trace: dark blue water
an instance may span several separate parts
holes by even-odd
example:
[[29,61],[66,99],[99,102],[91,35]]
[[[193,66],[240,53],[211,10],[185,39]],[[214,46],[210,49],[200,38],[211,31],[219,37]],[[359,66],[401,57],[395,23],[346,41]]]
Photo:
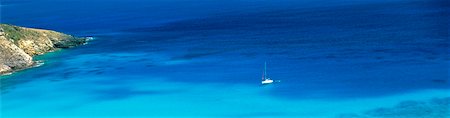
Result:
[[[199,105],[193,114],[182,110],[186,104],[182,103],[174,103],[168,105],[181,108],[173,111],[181,116],[251,117],[268,116],[307,116],[328,117],[341,113],[336,111],[322,116],[319,110],[308,111],[302,108],[315,103],[303,103],[303,100],[316,100],[334,103],[338,106],[349,104],[340,101],[381,98],[369,102],[390,105],[402,100],[440,97],[449,97],[443,94],[435,94],[435,91],[446,91],[450,88],[449,77],[449,25],[448,20],[450,7],[447,1],[440,0],[422,1],[335,1],[331,2],[318,0],[304,1],[207,1],[176,0],[162,1],[110,1],[102,0],[84,1],[72,0],[64,1],[42,0],[35,1],[23,0],[6,0],[1,2],[2,17],[0,22],[23,26],[56,30],[78,36],[93,36],[97,39],[81,47],[61,51],[38,57],[37,60],[44,60],[44,66],[23,71],[2,79],[3,108],[6,116],[14,117],[13,113],[37,109],[44,106],[61,107],[52,103],[35,105],[31,108],[16,107],[17,102],[26,102],[32,99],[22,99],[20,94],[26,94],[37,88],[47,88],[40,91],[56,92],[42,97],[56,99],[50,96],[69,95],[61,87],[79,84],[68,89],[82,98],[61,98],[64,106],[70,106],[75,109],[74,104],[90,104],[72,111],[58,114],[39,114],[39,116],[84,116],[86,110],[100,108],[106,111],[116,111],[109,106],[125,106],[120,101],[137,102],[150,106],[133,105],[143,109],[159,108],[146,100],[158,101],[172,103],[174,97],[154,97],[168,95],[184,99],[186,103]],[[268,75],[279,82],[268,86],[259,86],[264,61],[268,63]],[[276,101],[265,105],[274,108],[274,112],[251,110],[250,106],[263,106],[267,101]],[[173,116],[161,107],[159,113],[147,114],[139,114],[145,111],[134,111],[141,116]],[[218,108],[229,109],[240,109],[237,111],[215,110],[211,111],[199,104],[208,105],[215,104]],[[341,112],[358,112],[367,108],[355,105]],[[111,101],[109,105],[88,106],[102,101]],[[325,109],[327,105],[319,105],[316,109]],[[142,97],[150,97],[145,100],[134,100]],[[414,94],[409,96],[391,97],[406,94]],[[197,102],[197,96],[204,99]],[[225,107],[228,103],[237,105]],[[129,116],[128,112],[119,115]],[[99,117],[108,115],[98,113]],[[245,98],[235,101],[240,96]]]

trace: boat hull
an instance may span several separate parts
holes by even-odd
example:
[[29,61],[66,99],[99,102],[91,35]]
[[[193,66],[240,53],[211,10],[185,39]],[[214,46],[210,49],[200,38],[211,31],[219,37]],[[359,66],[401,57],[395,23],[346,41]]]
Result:
[[269,84],[273,83],[273,80],[267,79],[263,81],[262,80],[261,84]]

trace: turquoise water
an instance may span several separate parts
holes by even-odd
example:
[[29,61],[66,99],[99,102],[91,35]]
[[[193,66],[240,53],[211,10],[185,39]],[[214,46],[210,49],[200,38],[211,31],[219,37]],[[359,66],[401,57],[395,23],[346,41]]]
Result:
[[[318,0],[304,1],[202,1],[180,0],[158,1],[111,1],[99,0],[87,1],[79,0],[63,1],[41,0],[6,0],[1,2],[2,22],[23,26],[57,30],[78,36],[94,36],[95,40],[76,48],[62,50],[39,56],[34,59],[45,62],[42,66],[21,71],[1,78],[1,118],[52,117],[226,117],[416,117],[449,117],[449,62],[448,15],[449,7],[447,2],[438,0],[426,1],[340,1],[326,2]],[[268,63],[268,75],[279,82],[269,85],[261,86],[260,81],[264,62]]]

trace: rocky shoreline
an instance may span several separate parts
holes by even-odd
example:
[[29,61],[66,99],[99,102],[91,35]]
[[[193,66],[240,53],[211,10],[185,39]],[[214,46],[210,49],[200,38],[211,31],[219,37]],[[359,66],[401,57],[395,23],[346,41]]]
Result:
[[16,71],[32,67],[37,63],[33,60],[33,56],[43,54],[60,49],[69,48],[85,44],[90,38],[80,38],[58,32],[49,30],[21,27],[12,25],[4,24],[0,24],[0,75],[11,73]]

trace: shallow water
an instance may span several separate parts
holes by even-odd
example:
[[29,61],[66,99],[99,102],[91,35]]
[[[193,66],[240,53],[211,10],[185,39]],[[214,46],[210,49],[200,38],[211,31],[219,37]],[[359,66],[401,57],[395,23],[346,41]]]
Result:
[[[181,0],[159,1],[128,1],[130,2],[97,0],[91,1],[53,1],[49,0],[31,1],[25,0],[17,1],[7,0],[1,2],[2,22],[23,26],[57,30],[79,36],[93,36],[97,38],[85,46],[53,52],[36,57],[36,60],[43,60],[45,64],[39,67],[25,70],[8,76],[1,76],[1,116],[6,118],[25,117],[365,117],[391,117],[388,113],[403,117],[411,117],[423,115],[412,113],[425,107],[407,104],[409,109],[404,109],[404,101],[442,101],[428,107],[438,115],[427,115],[431,117],[441,115],[448,116],[448,94],[450,86],[448,65],[449,61],[448,16],[449,7],[446,1],[338,1],[323,4],[323,1],[296,1],[284,0],[276,2],[264,1],[255,2],[231,1],[199,1]],[[263,86],[259,85],[264,61],[268,63],[268,76],[280,82]]]

